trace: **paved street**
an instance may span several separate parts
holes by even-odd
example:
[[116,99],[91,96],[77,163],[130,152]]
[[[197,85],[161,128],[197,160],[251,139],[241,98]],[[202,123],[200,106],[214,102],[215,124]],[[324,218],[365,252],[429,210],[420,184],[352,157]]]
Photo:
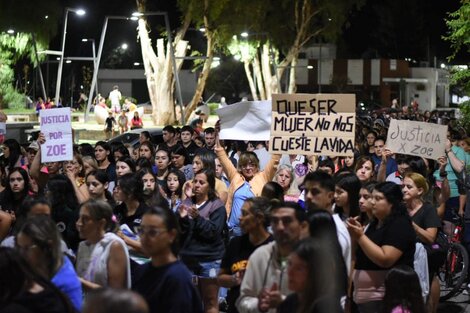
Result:
[[456,297],[451,299],[444,303],[440,303],[438,308],[438,312],[441,313],[464,313],[462,312],[470,313],[470,295],[466,294],[461,294]]

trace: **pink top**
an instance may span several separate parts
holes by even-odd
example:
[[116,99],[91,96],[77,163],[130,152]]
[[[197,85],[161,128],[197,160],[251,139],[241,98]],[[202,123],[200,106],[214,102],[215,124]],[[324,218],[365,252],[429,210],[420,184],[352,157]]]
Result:
[[409,310],[401,305],[394,307],[390,313],[412,313]]

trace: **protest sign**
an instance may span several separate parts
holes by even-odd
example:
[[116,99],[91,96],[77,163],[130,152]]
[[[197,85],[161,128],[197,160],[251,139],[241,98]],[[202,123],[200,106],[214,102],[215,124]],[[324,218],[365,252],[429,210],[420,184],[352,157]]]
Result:
[[270,136],[271,114],[271,101],[246,101],[242,102],[231,104],[217,110],[220,120],[220,126],[221,130],[219,135],[220,139],[246,140],[263,141],[268,141]]
[[437,160],[440,156],[445,156],[445,146],[447,131],[447,126],[423,122],[391,119],[390,123],[386,145],[388,149],[395,153],[410,155],[433,159]]
[[272,105],[272,116],[270,146],[270,153],[283,153],[309,155],[342,156],[353,155],[355,134],[355,94],[273,94]]
[[71,122],[71,113],[70,108],[57,108],[55,109],[40,110],[40,116],[39,114],[41,131],[45,135],[46,141],[45,143],[41,145],[41,162],[52,162],[69,160],[73,160],[73,144]]

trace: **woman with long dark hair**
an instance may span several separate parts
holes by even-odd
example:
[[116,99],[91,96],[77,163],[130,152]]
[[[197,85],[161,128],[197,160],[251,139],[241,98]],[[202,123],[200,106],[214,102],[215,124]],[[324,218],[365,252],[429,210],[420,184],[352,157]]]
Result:
[[178,213],[180,223],[182,230],[182,248],[180,252],[182,260],[197,278],[204,304],[205,312],[218,312],[218,291],[217,274],[219,270],[222,257],[224,253],[224,243],[222,238],[222,234],[226,220],[226,213],[224,205],[215,192],[215,173],[206,169],[196,174],[193,181],[193,196],[185,200],[179,208]]
[[70,313],[76,312],[70,302],[53,284],[34,273],[21,254],[16,249],[0,247],[0,278],[0,305],[1,311],[6,313],[29,312]]
[[177,212],[178,209],[182,202],[184,194],[183,193],[183,186],[185,186],[186,180],[184,173],[177,169],[173,168],[168,172],[166,185],[163,189],[164,195],[168,203],[169,207],[173,212]]
[[78,214],[79,204],[71,181],[65,176],[61,174],[58,174],[51,177],[47,183],[46,190],[46,197],[51,204],[52,212],[51,216],[56,223],[58,228],[62,235],[64,240],[69,248],[76,252],[79,241],[78,233],[76,229],[75,224],[78,218]]
[[171,148],[171,160],[173,168],[175,168],[183,172],[186,178],[186,180],[191,180],[194,176],[193,168],[192,167],[190,158],[187,153],[186,149],[180,144],[178,144]]
[[23,156],[21,151],[21,147],[17,140],[13,139],[8,139],[3,142],[2,150],[3,148],[3,156],[6,160],[6,165],[7,173],[12,169],[16,167],[20,167],[25,164],[24,163]]
[[92,170],[86,177],[86,184],[88,188],[89,198],[95,200],[100,200],[108,202],[113,208],[116,204],[112,195],[108,190],[109,184],[109,178],[107,173],[103,170]]
[[[340,251],[339,243],[336,241],[336,246],[331,244],[332,240],[336,237],[336,230],[328,235],[328,232],[318,237],[304,239],[297,243],[289,257],[287,270],[288,278],[288,286],[294,293],[287,296],[284,302],[280,304],[279,313],[327,313],[331,312],[335,313],[344,312],[341,303],[341,298],[345,296],[347,280],[346,269]],[[334,222],[330,218],[330,224],[334,227]],[[332,236],[331,240],[327,238]]]
[[159,147],[155,155],[155,164],[157,168],[157,171],[156,176],[158,185],[162,187],[163,188],[166,184],[166,177],[168,173],[171,163],[171,154],[168,149],[161,147]]
[[114,198],[118,201],[122,202],[113,209],[120,226],[121,230],[118,234],[130,248],[140,253],[141,251],[141,246],[137,234],[137,230],[140,225],[143,213],[148,209],[143,197],[143,184],[141,179],[135,174],[126,174],[118,178],[114,193]]
[[178,259],[179,241],[180,232],[178,222],[176,216],[166,209],[158,207],[153,207],[144,213],[141,224],[138,230],[144,252],[151,257],[151,262],[137,268],[132,288],[143,296],[146,300],[149,306],[151,312],[197,313],[202,312],[201,302],[193,284],[191,274],[183,263]]
[[16,246],[24,255],[32,270],[44,279],[49,280],[66,295],[67,295],[77,311],[81,310],[83,296],[80,282],[72,264],[68,257],[63,254],[61,244],[61,236],[54,221],[47,215],[41,214],[28,217],[20,229],[16,237]]
[[148,207],[161,206],[167,208],[167,204],[166,201],[160,192],[160,188],[156,182],[156,177],[152,170],[148,169],[149,168],[145,168],[137,172],[137,176],[142,180],[143,188],[143,199],[145,203]]
[[7,182],[6,187],[4,191],[0,193],[0,202],[1,210],[14,213],[18,211],[23,203],[23,201],[27,198],[30,191],[30,179],[28,174],[26,170],[20,167],[16,167],[11,169],[7,177]]
[[372,201],[374,218],[370,223],[366,230],[357,219],[349,218],[346,222],[352,238],[356,241],[357,245],[355,271],[353,278],[355,289],[354,300],[361,312],[379,312],[385,289],[384,286],[385,276],[389,269],[397,265],[404,264],[413,267],[416,235],[403,202],[403,195],[399,185],[389,182],[376,184]]
[[355,174],[347,172],[343,172],[338,174],[335,178],[335,194],[334,192],[335,207],[334,211],[340,216],[343,221],[350,217],[355,217],[360,214],[359,205],[359,194],[361,186],[361,182]]
[[[208,169],[216,173],[216,156],[214,152],[204,149],[200,149],[196,154],[193,159],[192,166],[194,174],[199,172],[199,171]],[[215,189],[219,197],[225,205],[228,195],[228,190],[226,185],[223,181],[216,177]],[[184,190],[187,188],[191,189],[192,187],[192,182],[187,182],[187,187],[185,185]],[[183,194],[184,199],[185,195]]]
[[389,271],[385,279],[385,293],[381,313],[403,312],[422,313],[427,312],[423,299],[419,278],[413,268],[405,265],[398,265]]

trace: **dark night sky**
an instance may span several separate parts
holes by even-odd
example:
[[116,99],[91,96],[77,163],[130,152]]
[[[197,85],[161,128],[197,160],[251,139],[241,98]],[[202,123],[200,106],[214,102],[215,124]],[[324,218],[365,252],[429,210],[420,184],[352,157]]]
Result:
[[[391,16],[396,25],[397,41],[406,43],[392,49],[385,48],[383,43],[374,41],[374,34],[370,31],[376,29],[382,17],[378,16],[377,6],[387,1],[375,0],[367,0],[365,6],[358,12],[354,12],[350,19],[351,26],[344,30],[338,41],[338,57],[349,58],[360,58],[372,50],[379,50],[379,56],[386,58],[399,56],[406,54],[422,59],[427,58],[428,49],[432,56],[436,54],[439,59],[443,59],[450,54],[449,44],[443,41],[441,37],[447,30],[444,21],[447,12],[456,10],[459,5],[459,0],[406,0],[417,3],[416,12],[403,12]],[[87,16],[79,17],[69,14],[66,55],[82,55],[91,54],[91,49],[89,45],[81,42],[81,38],[94,38],[98,43],[105,15],[130,15],[135,9],[135,0],[115,0],[111,1],[87,0],[65,0],[66,5],[77,8],[82,6],[87,12]],[[135,22],[117,21],[111,21],[108,26],[105,48],[105,53],[125,42],[129,44],[131,56],[137,60],[141,58],[139,48],[136,42]],[[176,0],[166,1],[156,1],[148,0],[148,6],[147,11],[168,11],[173,30],[179,25],[179,18],[176,7]],[[59,49],[62,30],[62,21],[59,27],[58,34],[51,43],[51,49]],[[428,36],[429,40],[421,47],[414,43],[413,33],[418,37]],[[152,17],[150,21],[154,31],[163,22],[162,18]],[[412,29],[417,26],[416,20],[420,20],[425,32]],[[407,5],[405,0],[395,0],[394,3],[400,2]]]

